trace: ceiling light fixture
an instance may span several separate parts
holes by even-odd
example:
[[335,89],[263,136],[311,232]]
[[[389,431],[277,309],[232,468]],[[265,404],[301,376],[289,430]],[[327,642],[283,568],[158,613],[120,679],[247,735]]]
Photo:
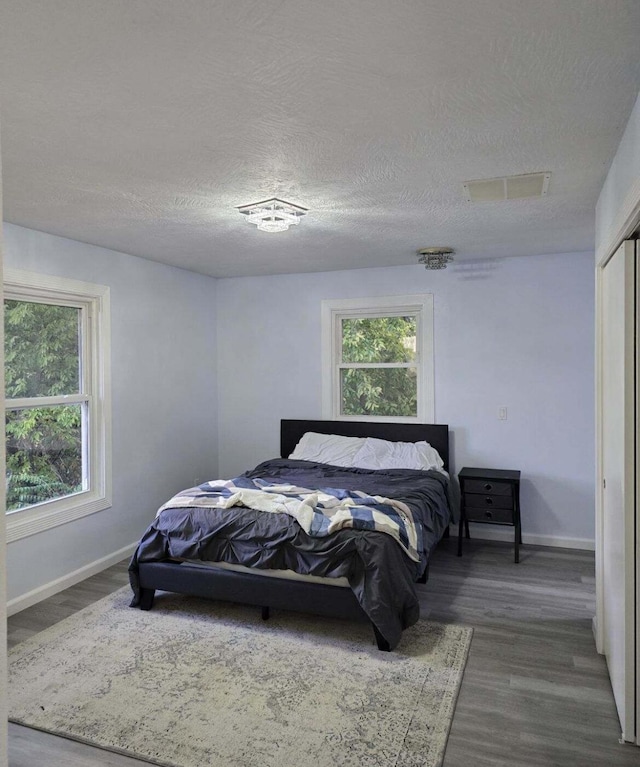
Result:
[[299,224],[301,217],[307,213],[308,209],[293,204],[276,198],[272,198],[264,201],[237,207],[238,211],[247,217],[248,222],[256,225],[259,230],[269,232],[278,232],[287,230],[289,226]]
[[446,268],[447,264],[453,260],[453,253],[455,252],[452,248],[439,246],[437,247],[429,247],[418,250],[418,261],[426,266],[424,268],[433,270]]

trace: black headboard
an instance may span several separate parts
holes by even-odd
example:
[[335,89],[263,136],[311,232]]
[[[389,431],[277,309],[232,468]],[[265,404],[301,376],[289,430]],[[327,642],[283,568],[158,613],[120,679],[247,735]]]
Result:
[[296,445],[305,432],[313,432],[358,437],[372,437],[392,441],[414,442],[426,441],[437,450],[443,460],[445,470],[449,469],[449,425],[404,423],[392,423],[320,420],[296,420],[282,419],[281,424],[281,457],[287,457],[293,451]]

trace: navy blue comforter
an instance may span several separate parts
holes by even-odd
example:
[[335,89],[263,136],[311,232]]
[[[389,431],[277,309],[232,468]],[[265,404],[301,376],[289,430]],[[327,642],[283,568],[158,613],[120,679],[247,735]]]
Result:
[[137,572],[139,563],[177,559],[226,562],[262,569],[289,569],[299,573],[330,577],[346,577],[360,605],[393,650],[403,630],[419,619],[419,605],[415,584],[427,565],[430,554],[450,522],[446,477],[437,471],[395,470],[371,470],[339,467],[291,459],[270,459],[242,475],[250,479],[261,478],[274,483],[288,483],[309,488],[329,487],[363,491],[369,494],[402,500],[408,505],[421,532],[418,563],[411,561],[393,537],[377,531],[342,529],[324,538],[313,538],[306,534],[293,518],[285,514],[272,514],[240,507],[226,509],[166,508],[147,529],[131,561],[129,570],[135,605],[139,595]]

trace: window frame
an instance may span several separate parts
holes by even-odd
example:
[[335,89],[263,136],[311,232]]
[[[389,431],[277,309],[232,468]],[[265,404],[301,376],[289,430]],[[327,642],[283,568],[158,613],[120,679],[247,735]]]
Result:
[[[323,300],[321,312],[322,332],[322,417],[326,419],[370,422],[433,423],[435,415],[434,391],[433,293],[365,298]],[[417,319],[416,367],[417,371],[417,416],[341,415],[340,369],[351,366],[341,362],[341,319],[414,315]],[[414,367],[414,364],[392,363],[361,363],[356,367]]]
[[83,479],[87,484],[87,489],[74,494],[6,512],[7,542],[11,542],[83,517],[110,507],[112,501],[111,453],[110,344],[110,289],[106,286],[15,269],[6,269],[4,273],[4,299],[75,307],[81,310],[80,332],[81,338],[80,350],[82,371],[82,390],[79,394],[4,400],[6,411],[30,407],[79,404],[87,404],[87,433],[83,441]]

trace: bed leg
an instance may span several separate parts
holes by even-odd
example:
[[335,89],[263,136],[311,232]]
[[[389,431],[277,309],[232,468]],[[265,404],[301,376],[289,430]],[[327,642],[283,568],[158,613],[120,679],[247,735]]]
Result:
[[421,584],[426,584],[428,580],[429,572],[429,565],[427,565],[423,573],[420,577],[417,582]]
[[380,651],[389,652],[391,648],[389,644],[379,631],[376,626],[372,623],[374,633],[376,640],[377,646]]
[[154,601],[155,589],[140,589],[140,599],[139,606],[141,610],[147,611],[151,609]]
[[261,615],[263,620],[266,621],[269,619],[270,615],[270,608],[267,606],[263,606]]

